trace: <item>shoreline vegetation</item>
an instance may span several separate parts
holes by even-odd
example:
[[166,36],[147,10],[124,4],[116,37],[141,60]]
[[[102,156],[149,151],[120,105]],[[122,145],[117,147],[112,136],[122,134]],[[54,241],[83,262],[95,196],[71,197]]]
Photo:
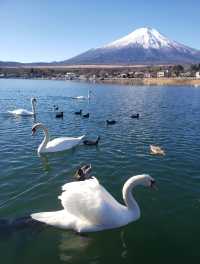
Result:
[[184,85],[199,86],[200,88],[200,79],[192,78],[181,78],[183,77],[177,78],[169,78],[165,77],[167,78],[132,78],[126,79],[127,78],[120,79],[122,78],[109,79],[105,79],[100,81],[100,82],[114,84],[114,83],[118,84],[127,85],[148,85],[146,86],[155,85],[161,86],[170,85]]
[[35,78],[31,77],[29,78],[17,77],[13,77],[5,78],[7,77],[1,78],[0,76],[0,79],[12,79],[41,80],[58,80],[63,81],[67,80],[85,82],[92,82],[110,84],[131,85],[136,85],[141,86],[139,85],[150,86],[174,86],[174,85],[178,86],[187,85],[191,86],[200,87],[200,79],[192,78],[141,78],[112,78],[96,79],[90,80],[92,79],[70,79],[56,78],[52,78],[46,77],[48,78],[42,77]]
[[[200,79],[190,78],[158,78],[160,79],[152,78],[132,78],[134,79],[128,78],[130,79],[122,78],[124,79],[118,78],[107,78],[100,80],[101,79],[95,80],[91,80],[87,79],[88,80],[75,79],[70,81],[88,82],[92,82],[110,84],[130,85],[140,86],[144,85],[145,86],[180,86],[187,85],[191,86],[200,87]],[[14,77],[12,78],[0,78],[1,79],[17,79],[36,80],[49,80],[66,81],[70,79],[56,78],[32,78]]]
[[5,79],[28,79],[51,80],[64,80],[85,81],[101,83],[129,85],[160,85],[158,86],[167,85],[189,85],[197,87],[200,86],[200,64],[192,65],[170,65],[148,66],[135,65],[130,66],[118,65],[83,65],[55,67],[0,67],[0,78]]

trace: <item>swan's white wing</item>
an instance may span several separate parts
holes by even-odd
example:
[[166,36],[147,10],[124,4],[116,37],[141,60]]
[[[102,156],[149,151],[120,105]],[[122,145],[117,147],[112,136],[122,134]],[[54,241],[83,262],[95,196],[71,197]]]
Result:
[[75,96],[77,97],[72,97],[72,99],[86,99],[86,97],[84,96]]
[[119,216],[122,210],[123,206],[118,203],[105,189],[101,186],[96,178],[93,178],[88,180],[77,182],[73,182],[65,184],[62,188],[64,192],[58,197],[61,201],[63,208],[64,206],[65,211],[83,221],[85,221],[97,226],[99,225],[104,226],[112,226],[119,221],[118,215]]
[[21,116],[25,115],[23,116],[32,115],[33,115],[33,113],[29,111],[28,111],[25,109],[15,109],[17,110],[9,111],[8,112],[8,113],[16,115],[23,115]]
[[61,151],[69,149],[79,144],[84,136],[80,136],[82,137],[64,137],[56,138],[48,142],[46,147],[45,148],[47,152],[50,152]]

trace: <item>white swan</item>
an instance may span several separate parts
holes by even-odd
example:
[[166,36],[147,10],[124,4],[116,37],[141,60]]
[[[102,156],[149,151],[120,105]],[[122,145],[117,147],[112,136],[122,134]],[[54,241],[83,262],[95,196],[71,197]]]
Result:
[[123,187],[122,193],[125,205],[118,203],[99,183],[97,179],[93,177],[90,179],[84,181],[68,183],[61,187],[63,191],[59,198],[64,209],[59,211],[51,212],[44,212],[31,214],[31,217],[36,220],[58,228],[71,229],[80,232],[91,232],[115,228],[126,225],[131,222],[137,220],[140,216],[140,209],[131,192],[133,187],[140,185],[151,187],[155,186],[155,181],[151,176],[144,174],[142,175],[134,176],[127,180]]
[[25,109],[17,109],[12,111],[8,111],[8,113],[13,114],[19,116],[35,116],[36,112],[35,109],[35,105],[37,101],[36,98],[31,98],[32,112]]
[[42,128],[44,132],[45,136],[42,142],[39,146],[37,151],[39,155],[42,153],[57,152],[66,150],[72,148],[80,143],[81,141],[84,137],[84,135],[79,137],[61,137],[50,140],[48,132],[48,130],[42,123],[38,123],[32,126],[32,134],[33,136],[38,128]]
[[91,94],[91,92],[88,88],[88,95],[86,96],[77,96],[71,98],[73,99],[86,100],[86,99],[90,100]]

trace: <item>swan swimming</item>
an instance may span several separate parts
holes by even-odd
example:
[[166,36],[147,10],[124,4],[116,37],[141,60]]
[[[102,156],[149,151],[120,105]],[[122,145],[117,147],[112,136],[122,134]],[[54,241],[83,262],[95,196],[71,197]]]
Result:
[[78,137],[61,137],[50,140],[48,132],[48,130],[42,123],[38,123],[32,126],[32,134],[33,136],[38,128],[42,128],[45,135],[45,136],[42,142],[39,146],[37,151],[39,156],[41,152],[42,153],[57,152],[62,151],[73,148],[74,147],[80,143],[81,141],[85,136],[85,135]]
[[86,99],[90,100],[91,94],[91,90],[88,89],[88,95],[86,96],[76,96],[71,98],[73,99],[86,100],[88,100]]
[[59,228],[75,230],[77,232],[88,232],[101,231],[101,230],[117,228],[123,226],[140,218],[140,209],[131,192],[134,187],[141,185],[148,187],[154,187],[155,181],[152,177],[146,174],[135,176],[128,179],[124,184],[122,192],[125,205],[118,203],[114,198],[98,181],[95,177],[93,177],[84,181],[68,183],[62,186],[62,194],[57,198],[59,198],[64,209],[53,212],[45,212],[30,214],[33,219]]
[[35,116],[36,112],[35,110],[35,106],[37,102],[36,98],[31,98],[32,112],[25,109],[17,109],[12,111],[8,111],[8,113],[13,114],[19,116]]

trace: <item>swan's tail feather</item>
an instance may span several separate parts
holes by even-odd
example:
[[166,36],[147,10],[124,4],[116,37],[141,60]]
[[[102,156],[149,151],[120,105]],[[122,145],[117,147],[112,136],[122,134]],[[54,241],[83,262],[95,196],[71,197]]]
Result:
[[67,223],[65,222],[67,221],[64,210],[59,210],[61,211],[45,212],[31,214],[31,218],[37,221],[50,225],[59,227],[63,227],[63,222]]

